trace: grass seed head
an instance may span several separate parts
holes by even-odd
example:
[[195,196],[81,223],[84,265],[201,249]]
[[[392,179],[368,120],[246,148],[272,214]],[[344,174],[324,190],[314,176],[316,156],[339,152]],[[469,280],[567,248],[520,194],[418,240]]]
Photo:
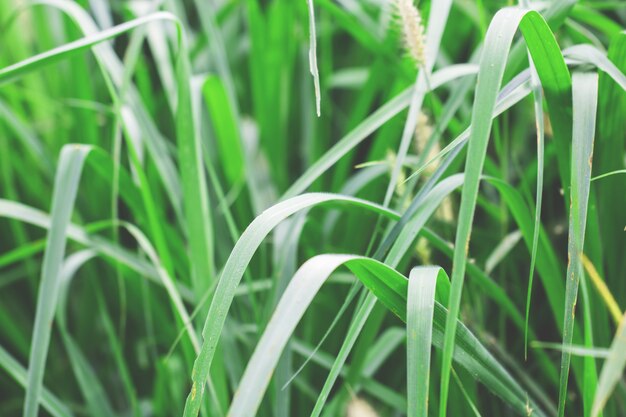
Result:
[[423,26],[420,12],[414,4],[412,0],[393,0],[395,6],[395,10],[398,21],[402,31],[402,35],[405,49],[407,53],[418,67],[422,67],[425,63],[426,39],[424,26]]

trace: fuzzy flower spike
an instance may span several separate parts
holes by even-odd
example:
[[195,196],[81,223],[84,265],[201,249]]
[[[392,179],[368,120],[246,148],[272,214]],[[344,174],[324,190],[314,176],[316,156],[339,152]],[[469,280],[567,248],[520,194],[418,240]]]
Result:
[[425,32],[420,13],[416,6],[414,5],[413,0],[393,0],[397,16],[402,32],[404,47],[411,58],[415,63],[418,68],[425,64],[425,47],[426,39]]

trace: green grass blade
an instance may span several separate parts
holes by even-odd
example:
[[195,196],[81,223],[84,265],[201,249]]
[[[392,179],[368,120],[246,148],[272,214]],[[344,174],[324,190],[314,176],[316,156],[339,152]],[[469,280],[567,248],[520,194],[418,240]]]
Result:
[[[598,377],[596,362],[595,358],[586,356],[583,360],[584,367],[583,394],[583,408],[585,417],[590,417],[595,393],[597,389]],[[580,283],[583,305],[584,340],[584,344],[587,349],[594,349],[594,328],[590,293],[588,289],[587,282],[584,274],[582,273]]]
[[72,213],[84,162],[90,150],[89,146],[69,145],[62,150],[55,178],[54,193],[51,212],[51,221],[47,239],[47,245],[43,261],[36,313],[29,360],[28,380],[23,417],[37,417],[39,404],[42,389],[44,372],[51,332],[51,327],[60,287],[60,276],[66,243],[66,233]]
[[[571,193],[568,241],[568,263],[565,295],[563,341],[563,347],[568,348],[572,343],[575,315],[575,309],[579,283],[583,270],[581,255],[583,251],[589,197],[597,103],[598,77],[596,73],[575,73],[573,80],[573,87],[574,120],[571,168]],[[571,355],[568,351],[564,351],[561,360],[561,378],[559,388],[559,416],[564,417]]]
[[196,353],[199,351],[200,345],[195,331],[193,328],[191,320],[173,279],[169,275],[162,265],[153,247],[145,235],[136,226],[129,224],[125,224],[124,226],[137,242],[153,264],[155,268],[163,286],[166,290],[182,323],[185,327]]
[[[26,388],[27,384],[28,373],[26,369],[20,365],[18,361],[7,352],[4,347],[0,346],[0,366],[20,385]],[[45,387],[42,387],[41,396],[41,404],[53,417],[70,417],[74,415],[65,404],[64,404]]]
[[[85,229],[74,224],[70,224],[67,229],[67,237],[76,242],[84,245],[96,251],[104,257],[125,266],[160,285],[162,285],[162,279],[155,267],[140,257],[113,243],[106,239],[96,235],[92,235]],[[0,217],[5,217],[21,221],[39,227],[50,230],[51,228],[51,218],[45,213],[28,206],[22,204],[0,199]],[[179,283],[176,283],[177,290],[185,301],[193,301],[195,298],[189,289]]]
[[461,296],[469,247],[469,241],[477,196],[479,180],[486,155],[486,149],[492,123],[491,114],[495,107],[496,97],[504,72],[505,60],[518,25],[525,11],[513,9],[505,9],[498,12],[492,21],[486,36],[477,83],[479,87],[476,92],[472,117],[472,128],[466,162],[466,179],[464,183],[455,246],[452,275],[452,281],[448,320],[446,327],[442,363],[439,412],[440,417],[446,417],[450,374],[455,343],[457,317],[459,313]]
[[409,278],[407,300],[407,363],[408,417],[428,416],[428,401],[433,319],[436,287],[441,268],[437,267],[423,267],[412,269]]
[[[462,183],[463,175],[455,175],[434,186],[429,192],[426,188],[416,197],[414,203],[415,210],[407,210],[396,226],[401,225],[398,231],[400,237],[396,239],[394,245],[385,259],[386,264],[393,266],[398,264],[416,237],[419,231],[438,206],[443,198]],[[376,299],[373,294],[369,294],[354,317],[349,330],[334,364],[318,397],[312,415],[317,417],[321,412],[344,363],[374,308]],[[384,243],[374,256],[384,256]]]
[[186,227],[189,243],[189,259],[191,264],[193,288],[199,298],[204,294],[211,284],[216,280],[214,255],[213,229],[208,190],[203,161],[202,145],[194,110],[191,93],[191,71],[188,59],[188,50],[186,37],[181,25],[177,26],[179,38],[179,47],[176,62],[176,76],[178,92],[178,104],[175,116],[175,122],[178,152],[178,159],[180,174],[183,190],[183,206],[185,214]]
[[290,282],[274,312],[272,317],[247,366],[227,414],[232,417],[239,417],[255,415],[270,380],[271,375],[288,340],[307,308],[330,274],[341,265],[357,257],[346,255],[330,255],[313,258],[301,267]]
[[465,178],[464,174],[456,174],[443,180],[433,187],[431,191],[425,195],[417,211],[411,214],[410,218],[403,226],[393,245],[389,251],[385,259],[386,263],[393,266],[398,264],[410,248],[419,232],[438,207],[442,204],[440,203],[457,188],[463,184]]
[[[299,269],[286,290],[249,362],[231,405],[229,416],[247,416],[255,414],[270,380],[271,374],[286,343],[310,303],[330,274],[343,263],[371,290],[371,296],[378,300],[388,309],[405,322],[407,318],[407,306],[408,280],[390,267],[373,259],[350,255],[320,255],[309,260]],[[459,349],[455,354],[455,359],[488,387],[512,405],[520,414],[524,414],[528,403],[527,395],[501,366],[461,323],[458,328]],[[446,319],[446,311],[439,303],[435,304],[433,342],[437,346],[441,346]],[[444,283],[449,280],[440,268],[436,277]],[[534,402],[530,402],[537,416],[544,415],[541,410]]]
[[[394,246],[387,256],[385,262],[393,267],[399,263],[424,224],[438,206],[441,200],[448,194],[464,182],[464,175],[456,175],[450,177],[433,187],[431,191],[418,197],[414,200],[422,204],[416,204],[416,211],[407,210],[398,223],[402,225],[400,233],[402,237],[397,239]],[[362,329],[374,306],[376,298],[370,293],[367,298],[359,309],[355,316],[334,364],[318,398],[312,416],[319,416],[324,405],[347,357]],[[505,298],[501,302],[514,317],[520,317],[519,323],[522,323],[521,318],[514,305],[506,299],[506,294],[495,292],[499,299]],[[529,216],[527,224],[520,225],[524,230],[531,231],[532,229],[529,225],[531,221]],[[444,299],[447,305],[449,298],[449,294]],[[499,183],[493,179],[489,179],[495,185]],[[516,207],[521,206],[515,202],[511,206]],[[541,263],[542,268],[545,263]]]
[[[531,89],[529,85],[530,75],[529,71],[524,71],[503,88],[498,96],[498,100],[492,117],[496,117],[513,106],[518,103],[524,98],[531,93]],[[408,176],[405,182],[407,182],[423,172],[428,166],[453,152],[459,150],[466,145],[471,133],[471,124],[470,127],[464,131],[453,140],[436,155],[419,166],[412,174]]]
[[[626,81],[626,3],[613,0],[497,1],[422,1],[410,21],[426,27],[425,47],[419,64],[402,54],[403,31],[392,1],[324,0],[197,0],[127,1],[115,8],[106,0],[0,0],[2,51],[0,55],[0,362],[0,415],[89,415],[226,417],[229,407],[240,415],[348,417],[360,406],[377,416],[440,414],[457,417],[485,415],[620,417],[626,410],[622,355],[602,368],[610,352],[623,348],[620,305],[626,305],[626,259],[623,255]],[[79,187],[63,232],[60,272],[52,284],[41,281],[55,247],[48,241],[57,228],[58,154],[69,142],[90,146],[81,166]],[[416,266],[431,279],[406,279]],[[334,255],[349,259],[331,272]],[[596,99],[595,138],[589,124]],[[570,71],[599,73],[577,77],[573,85]],[[43,319],[48,303],[54,305],[50,322]],[[28,385],[41,380],[38,395]],[[587,173],[585,152],[594,157]]]
[[[105,80],[111,79],[113,85],[119,89],[123,96],[125,104],[120,116],[124,124],[125,129],[134,145],[138,147],[142,144],[146,145],[147,149],[160,171],[160,179],[166,189],[171,203],[179,219],[183,224],[182,216],[181,191],[180,180],[166,144],[156,125],[143,104],[136,89],[129,82],[131,65],[125,68],[123,64],[119,59],[111,45],[106,42],[101,42],[92,48]],[[85,36],[76,42],[85,41],[101,35],[106,32],[116,31],[120,26],[101,32],[93,20],[79,4],[65,0],[35,0],[27,3],[28,6],[46,6],[65,13]],[[180,24],[173,14],[162,12],[142,17],[147,25],[150,20],[164,19]],[[135,26],[136,20],[126,22],[129,30],[143,27]],[[109,93],[115,98],[117,93],[109,87]],[[135,42],[135,47],[139,48],[141,43]],[[140,36],[135,39],[140,41],[144,38]],[[40,54],[30,58],[42,57]],[[166,15],[159,17],[162,13]]]
[[472,128],[467,155],[465,171],[466,179],[464,183],[455,244],[450,305],[442,363],[442,373],[440,399],[440,416],[445,417],[448,397],[448,389],[453,351],[456,320],[459,311],[470,238],[478,191],[479,179],[483,168],[492,122],[491,116],[496,104],[496,94],[500,87],[504,73],[504,69],[514,35],[520,25],[530,53],[536,66],[543,87],[554,91],[557,96],[562,94],[568,88],[569,73],[552,69],[564,67],[562,56],[552,34],[545,21],[537,12],[513,8],[501,9],[493,19],[487,34],[477,82],[478,86],[474,102],[474,111],[472,115]]
[[591,416],[596,417],[600,415],[601,411],[618,383],[622,380],[623,373],[626,366],[626,319],[623,317],[614,337],[605,362],[602,368],[598,385],[594,399]]
[[313,0],[307,0],[307,4],[309,17],[309,69],[313,78],[315,95],[316,109],[316,113],[319,118],[321,115],[321,97],[319,73],[317,62],[316,30],[315,17],[313,2]]
[[544,144],[545,134],[543,104],[543,95],[541,85],[529,52],[529,61],[531,64],[531,84],[533,91],[534,106],[537,135],[537,173],[536,202],[532,249],[531,250],[531,259],[528,283],[525,318],[524,339],[524,350],[525,358],[527,357],[528,335],[528,326],[534,274],[539,237],[539,232],[541,225],[541,214],[543,187],[544,171]]
[[319,204],[333,202],[343,202],[374,211],[397,219],[397,214],[372,203],[363,200],[331,194],[313,193],[291,198],[275,205],[258,216],[248,227],[241,236],[230,255],[220,277],[204,326],[202,334],[204,338],[200,352],[195,362],[192,377],[192,388],[185,405],[184,417],[196,417],[199,411],[203,394],[203,389],[224,324],[226,316],[231,304],[237,287],[250,260],[265,237],[276,225],[289,216],[297,212]]
[[208,76],[205,81],[202,88],[203,96],[209,112],[212,121],[220,156],[226,177],[231,185],[235,186],[243,179],[245,166],[244,163],[244,156],[234,111],[228,98],[227,91],[222,81],[215,76]]
[[29,72],[40,69],[44,66],[69,57],[122,34],[153,21],[162,20],[170,20],[178,23],[177,17],[167,12],[158,12],[147,16],[143,17],[121,24],[117,26],[66,44],[45,52],[38,54],[19,62],[4,68],[0,69],[0,85],[16,79]]
[[564,50],[564,55],[569,58],[573,59],[579,63],[587,63],[595,65],[599,69],[603,71],[613,79],[622,89],[626,90],[626,75],[602,52],[595,47],[590,45],[577,45]]
[[[413,88],[408,88],[376,111],[341,139],[320,158],[296,181],[290,187],[283,195],[283,199],[295,196],[303,192],[317,179],[340,159],[369,136],[373,132],[394,116],[406,108],[410,103]],[[474,74],[476,70],[475,65],[460,65],[445,68],[433,74],[430,80],[431,90],[457,78]]]

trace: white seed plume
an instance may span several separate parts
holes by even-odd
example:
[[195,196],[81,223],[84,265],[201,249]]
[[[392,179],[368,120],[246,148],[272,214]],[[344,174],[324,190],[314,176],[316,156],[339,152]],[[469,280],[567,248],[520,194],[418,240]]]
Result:
[[425,46],[426,40],[425,32],[420,13],[416,6],[414,5],[413,0],[394,0],[396,11],[402,31],[404,42],[404,46],[408,54],[413,60],[418,67],[425,65]]

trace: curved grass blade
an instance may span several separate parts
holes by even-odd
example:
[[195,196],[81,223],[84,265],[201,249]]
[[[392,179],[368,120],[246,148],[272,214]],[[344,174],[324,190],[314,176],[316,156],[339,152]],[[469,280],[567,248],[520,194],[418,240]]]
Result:
[[183,207],[185,215],[185,224],[189,242],[189,259],[191,264],[193,288],[199,298],[215,280],[213,229],[207,183],[204,169],[201,139],[196,124],[194,108],[191,95],[191,71],[188,59],[187,40],[181,24],[177,24],[179,46],[176,61],[176,77],[178,92],[178,104],[175,117],[179,170],[183,188]]
[[231,185],[234,186],[243,179],[245,170],[244,155],[234,111],[231,107],[227,91],[223,82],[216,76],[211,75],[206,78],[202,87],[202,93],[212,121],[218,147],[225,175]]
[[[519,74],[500,91],[492,117],[495,118],[519,102],[524,98],[531,93],[531,89],[529,85],[530,75],[529,71],[524,71]],[[471,133],[471,125],[434,156],[419,166],[412,174],[408,176],[405,182],[407,182],[423,172],[428,166],[444,157],[449,157],[454,152],[458,152],[466,145]]]
[[[462,184],[463,180],[462,173],[447,178],[433,187],[426,185],[419,191],[425,198],[417,196],[413,203],[404,213],[402,219],[395,224],[393,230],[386,238],[392,240],[395,254],[386,259],[388,264],[392,264],[406,253],[418,232],[423,232],[432,244],[451,258],[453,251],[442,239],[423,228],[425,221],[433,210],[437,208],[443,199]],[[484,273],[475,265],[468,265],[468,271],[476,283],[487,296],[491,298],[503,308],[517,326],[523,331],[524,321],[523,317],[519,312],[504,290],[488,276],[489,272]],[[374,166],[363,170],[353,177],[356,183],[347,182],[342,194],[354,195],[362,185],[387,172],[385,166]],[[518,203],[518,199],[512,198],[517,192],[505,183],[490,177],[484,177],[492,185],[499,185],[497,189],[503,193],[503,198],[507,205],[518,210],[522,207]],[[540,271],[548,277],[555,275],[544,267],[547,263],[543,260],[550,259],[556,261],[556,255],[551,251],[543,233],[541,242],[542,252],[546,253],[540,260]],[[530,246],[530,220],[526,221],[526,217],[523,212],[516,215],[515,219],[523,233],[518,230],[514,238],[516,242],[524,234]],[[336,210],[328,214],[325,229],[330,229],[337,220],[339,214]],[[429,178],[429,183],[439,176],[434,175]],[[418,209],[427,211],[423,214],[416,214]],[[380,248],[386,248],[386,239]],[[442,165],[442,173],[447,166]],[[424,216],[423,221],[418,218]]]
[[591,182],[616,175],[626,174],[626,169],[618,169],[620,170],[616,170],[605,173],[594,177],[590,180]]
[[[166,12],[156,12],[156,13],[130,21],[85,37],[50,50],[30,57],[24,60],[4,68],[0,69],[0,85],[9,82],[18,78],[29,72],[34,71],[52,63],[69,57],[92,47],[106,41],[153,21],[162,20],[167,20],[178,22],[178,19],[170,13]],[[47,2],[40,2],[43,4],[49,3]]]
[[[20,385],[26,388],[27,386],[28,371],[20,365],[18,361],[14,358],[0,345],[0,366]],[[73,414],[68,407],[64,404],[46,388],[42,386],[41,397],[41,405],[54,417],[72,417]]]
[[309,67],[314,83],[315,98],[316,106],[316,113],[319,118],[321,115],[321,97],[319,73],[317,64],[316,29],[314,8],[313,4],[313,0],[307,0],[308,15],[309,21]]
[[623,316],[621,321],[618,327],[614,338],[608,353],[608,356],[602,368],[598,385],[595,395],[591,415],[593,417],[597,417],[601,412],[615,387],[622,378],[624,370],[626,366],[626,316]]
[[[108,42],[102,42],[93,46],[92,50],[100,67],[105,81],[111,80],[113,85],[119,89],[125,104],[118,110],[126,132],[129,136],[130,149],[145,144],[153,160],[159,169],[161,180],[180,223],[184,224],[182,212],[180,180],[164,139],[144,106],[138,93],[130,82],[132,65],[127,65],[120,61],[113,48]],[[103,33],[116,30],[119,26],[101,32],[89,14],[77,3],[65,0],[34,0],[26,3],[24,7],[44,6],[51,7],[65,13],[85,36],[82,40],[99,36]],[[166,12],[164,17],[160,17],[160,12],[142,17],[148,25],[148,20],[153,19],[157,22],[160,18],[178,23],[175,16]],[[143,36],[134,36],[129,47],[137,49],[135,53],[139,52],[140,42]],[[110,93],[115,101],[117,95],[112,86],[107,85]],[[132,27],[135,20],[127,22],[129,30],[140,28],[140,26]]]
[[[464,177],[460,174],[448,178],[439,184],[423,198],[415,200],[423,203],[416,206],[425,212],[420,214],[410,209],[404,214],[403,219],[408,216],[408,221],[400,220],[396,225],[401,225],[399,233],[395,238],[395,244],[386,261],[392,265],[404,256],[415,237],[425,222],[446,195],[462,184]],[[524,201],[511,186],[497,179],[489,177],[485,179],[497,188],[501,193],[502,198],[511,209],[530,249],[533,231],[530,212],[524,210]],[[504,308],[518,326],[523,330],[524,320],[502,289],[497,286],[486,276],[477,272],[477,268],[473,265],[469,265],[471,275],[485,292]],[[547,289],[551,289],[548,284],[556,282],[551,277],[560,275],[557,258],[543,232],[540,239],[541,251],[544,255],[539,260],[538,267]],[[337,374],[337,369],[341,369],[341,364],[337,364],[335,370],[328,379],[322,393],[324,395],[328,393]],[[561,298],[553,303],[555,315],[560,313],[563,303]],[[445,243],[438,245],[440,250],[452,254],[452,250],[447,247]],[[563,286],[556,290],[548,290],[548,294],[563,294]],[[549,364],[543,354],[541,357],[544,364]],[[559,377],[554,371],[554,381]],[[430,240],[434,236],[428,235]],[[342,357],[338,357],[340,362]]]
[[28,379],[23,416],[28,417],[37,417],[39,404],[43,383],[43,379],[51,332],[51,325],[59,295],[61,266],[63,261],[66,243],[66,234],[72,213],[84,162],[91,148],[86,146],[76,145],[67,145],[62,149],[56,174],[53,195],[50,228],[48,232],[46,249],[44,255],[37,304],[37,308],[29,358]]
[[323,203],[342,202],[368,209],[395,219],[399,218],[397,214],[378,205],[359,199],[337,195],[320,193],[312,193],[295,197],[281,202],[266,210],[255,219],[242,234],[231,253],[221,274],[202,332],[203,340],[201,350],[194,364],[192,375],[192,387],[186,401],[184,413],[184,417],[194,417],[198,415],[203,395],[203,388],[214,356],[227,314],[239,283],[250,260],[263,240],[272,229],[284,219],[297,212]]
[[497,95],[504,73],[504,69],[514,35],[519,26],[527,44],[548,99],[548,91],[557,98],[557,104],[562,105],[559,99],[569,88],[569,74],[566,68],[559,48],[545,20],[537,12],[516,8],[506,8],[500,10],[493,19],[486,36],[483,54],[481,58],[471,124],[471,132],[465,170],[466,180],[463,187],[456,238],[448,321],[443,353],[439,416],[446,417],[448,394],[456,321],[459,311],[472,225],[478,192],[479,181],[485,159],[492,122],[491,115],[495,108]]
[[[90,235],[86,229],[74,224],[69,224],[67,231],[67,237],[71,240],[84,245],[96,251],[105,257],[121,264],[162,286],[162,280],[154,266],[138,256],[99,236]],[[39,227],[46,229],[51,229],[51,218],[45,213],[26,205],[5,200],[0,199],[0,217],[5,217],[21,221]],[[188,288],[178,283],[176,283],[177,290],[185,301],[192,302],[196,299]]]
[[[354,255],[319,255],[309,260],[301,266],[292,279],[278,305],[249,362],[232,402],[228,415],[232,417],[254,416],[270,381],[271,375],[281,353],[303,314],[329,275],[338,267],[345,264],[365,285],[380,302],[403,321],[407,321],[407,309],[408,279],[387,265],[373,259]],[[526,394],[516,382],[463,325],[459,323],[458,332],[459,347],[455,354],[455,359],[489,388],[512,405],[521,415],[525,415],[529,399]],[[433,344],[441,347],[447,312],[440,303],[435,303],[433,319]],[[438,268],[436,276],[442,283],[448,281],[447,275]],[[530,404],[538,417],[544,415],[540,408],[530,399]]]
[[[416,197],[410,207],[394,227],[390,234],[375,253],[374,258],[383,258],[387,247],[386,242],[391,245],[395,243],[390,252],[385,259],[386,264],[394,267],[398,264],[417,235],[420,229],[430,217],[444,197],[462,183],[462,175],[453,176],[435,185],[438,176],[434,175]],[[355,314],[344,341],[316,402],[312,415],[316,417],[320,415],[332,388],[341,371],[350,352],[356,342],[375,306],[376,300],[374,294],[368,294],[366,298]],[[442,174],[445,169],[445,163],[437,170]],[[398,238],[401,233],[402,237]]]
[[193,329],[192,322],[185,307],[181,296],[176,288],[174,281],[162,265],[155,250],[147,238],[136,226],[129,224],[124,224],[124,226],[137,242],[141,248],[151,261],[155,268],[163,286],[166,290],[183,325],[184,325],[196,353],[199,352],[200,345],[195,330]]
[[[435,186],[428,192],[421,193],[413,202],[417,202],[413,211],[409,210],[405,213],[397,224],[403,224],[398,233],[403,233],[402,238],[396,238],[395,243],[399,248],[389,252],[385,260],[386,264],[393,266],[398,264],[410,246],[411,242],[415,239],[420,229],[437,207],[440,201],[451,191],[463,183],[463,175],[456,175],[448,178]],[[376,300],[374,294],[369,294],[355,315],[335,362],[318,397],[312,416],[318,416],[321,412],[333,386],[340,373],[343,366],[367,319],[374,308]],[[513,318],[520,316],[513,304],[505,299],[502,304],[505,308],[510,305],[507,309]],[[531,230],[528,226],[523,229]],[[449,296],[444,301],[448,302]]]
[[587,63],[595,65],[599,69],[603,71],[613,79],[622,89],[626,90],[626,76],[605,54],[592,45],[577,45],[566,49],[563,52],[567,58],[574,59],[580,63]]
[[[186,227],[189,238],[193,283],[198,294],[202,294],[214,276],[212,230],[207,188],[202,161],[201,145],[193,114],[190,89],[191,74],[187,54],[186,38],[181,23],[177,17],[167,12],[157,12],[147,16],[135,19],[34,56],[15,64],[0,70],[0,84],[45,65],[67,57],[153,21],[168,20],[175,23],[178,37],[178,51],[176,61],[176,76],[178,95],[176,114],[176,133],[178,140],[179,160],[183,191],[183,204],[186,216]],[[56,2],[45,1],[41,4],[56,4]],[[64,2],[58,2],[61,6]]]
[[432,334],[435,294],[438,278],[443,270],[439,267],[418,267],[411,270],[409,277],[407,299],[407,318],[406,322],[407,334],[407,374],[408,408],[407,413],[408,417],[428,416],[428,403]]
[[[575,73],[573,79],[573,99],[574,107],[573,148],[571,164],[571,191],[569,228],[568,237],[568,265],[566,279],[564,314],[563,345],[567,350],[572,344],[576,302],[580,278],[583,273],[582,258],[587,218],[595,127],[598,93],[598,77],[596,73]],[[563,351],[561,361],[561,378],[559,388],[559,416],[564,417],[571,355],[568,350]]]
[[305,263],[293,277],[280,300],[248,364],[233,398],[228,413],[228,417],[246,417],[255,415],[269,383],[271,375],[289,338],[303,315],[322,285],[333,271],[343,264],[358,257],[347,255],[328,255],[313,258]]
[[[311,166],[307,170],[299,179],[295,181],[281,198],[286,199],[297,195],[303,192],[317,179],[346,154],[369,136],[373,132],[408,106],[411,100],[414,87],[409,87],[377,110],[341,139]],[[476,65],[464,64],[444,68],[434,73],[430,80],[430,89],[434,89],[446,83],[461,77],[476,74]]]
[[543,94],[540,81],[534,65],[530,53],[528,59],[529,59],[531,78],[531,85],[533,92],[533,99],[536,125],[537,145],[537,176],[535,217],[534,221],[533,240],[531,252],[531,259],[528,283],[525,317],[524,340],[524,354],[526,360],[527,358],[528,334],[528,326],[534,274],[539,236],[539,232],[541,225],[541,214],[544,172],[544,144],[545,134],[543,104]]
[[[70,284],[76,273],[83,265],[97,256],[97,252],[87,249],[75,253],[65,259],[61,273],[61,287],[56,312],[56,317],[63,342],[65,346],[74,374],[87,405],[90,415],[107,417],[115,414],[104,389],[92,366],[81,351],[79,346],[70,334],[67,327],[66,312],[66,305]],[[134,394],[127,371],[122,373],[125,387],[133,404]],[[139,414],[134,406],[135,416]],[[101,298],[100,294],[96,295]]]
[[[587,356],[596,358],[601,359],[606,359],[609,354],[609,349],[603,348],[588,348],[584,346],[572,345],[568,350],[575,356],[579,356],[583,357]],[[561,343],[544,342],[534,341],[529,345],[533,348],[542,348],[556,350],[561,352],[565,350]]]

